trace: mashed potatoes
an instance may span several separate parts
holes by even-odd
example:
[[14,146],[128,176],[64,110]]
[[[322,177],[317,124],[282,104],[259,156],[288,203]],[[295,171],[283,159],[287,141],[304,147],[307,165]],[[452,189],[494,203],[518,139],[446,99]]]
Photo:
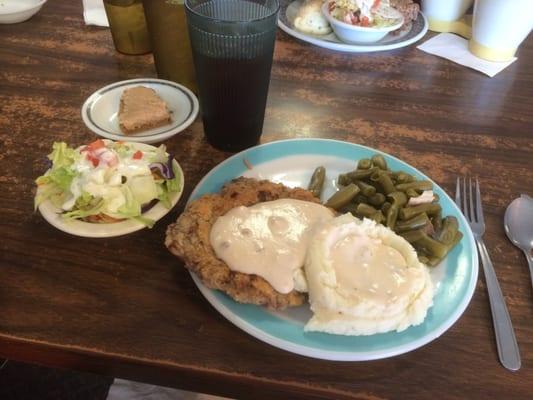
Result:
[[310,241],[305,263],[305,271],[308,283],[309,299],[314,314],[305,327],[305,331],[319,331],[336,334],[349,335],[368,335],[392,331],[402,331],[410,326],[422,323],[432,302],[434,290],[427,267],[420,263],[414,250],[408,242],[387,228],[367,219],[361,221],[350,214],[346,214],[321,224]]

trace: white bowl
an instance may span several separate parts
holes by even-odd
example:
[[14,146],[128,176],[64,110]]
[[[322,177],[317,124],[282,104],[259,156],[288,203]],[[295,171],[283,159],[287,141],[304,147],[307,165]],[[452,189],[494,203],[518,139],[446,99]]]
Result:
[[390,32],[400,28],[404,24],[404,19],[401,13],[398,12],[398,23],[390,26],[378,28],[357,26],[346,23],[331,16],[329,10],[329,3],[327,0],[322,7],[322,12],[323,14],[330,24],[334,32],[339,38],[341,40],[346,43],[355,44],[373,43],[382,39]]
[[5,24],[19,23],[25,21],[38,12],[47,0],[0,0],[0,23]]

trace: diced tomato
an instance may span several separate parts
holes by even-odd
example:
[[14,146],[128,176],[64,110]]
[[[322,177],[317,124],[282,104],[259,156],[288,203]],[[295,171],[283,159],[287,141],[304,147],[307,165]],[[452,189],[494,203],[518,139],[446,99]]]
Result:
[[370,24],[369,18],[365,16],[364,15],[361,19],[360,25],[363,27],[368,27]]
[[86,146],[85,150],[90,151],[94,151],[101,148],[105,147],[105,144],[103,140],[101,139],[99,139],[95,141]]
[[98,157],[93,156],[89,151],[86,156],[87,160],[91,161],[94,167],[96,167],[98,166],[100,161]]
[[375,8],[379,7],[381,0],[375,0],[372,7],[372,8],[376,9]]
[[143,152],[139,150],[138,150],[133,154],[132,158],[135,159],[141,159],[143,156]]

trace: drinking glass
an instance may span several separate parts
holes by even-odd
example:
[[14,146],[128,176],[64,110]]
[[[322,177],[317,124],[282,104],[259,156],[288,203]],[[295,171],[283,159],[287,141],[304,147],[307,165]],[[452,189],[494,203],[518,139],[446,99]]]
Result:
[[144,10],[152,47],[154,62],[156,69],[159,78],[173,81],[181,84],[189,88],[194,92],[197,92],[196,81],[188,30],[185,13],[184,0],[143,0]]
[[103,0],[104,7],[108,19],[113,40],[116,50],[125,54],[135,55],[149,53],[151,50],[149,35],[147,29],[142,0]]
[[262,132],[275,40],[277,17],[279,6],[278,0],[185,0],[185,6],[202,112],[205,136],[210,144],[219,149],[230,151],[238,151],[257,144]]

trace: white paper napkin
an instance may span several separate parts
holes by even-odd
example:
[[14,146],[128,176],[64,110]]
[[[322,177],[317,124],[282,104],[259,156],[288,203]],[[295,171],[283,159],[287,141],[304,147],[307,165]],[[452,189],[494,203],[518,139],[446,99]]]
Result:
[[84,18],[86,25],[92,25],[109,27],[108,21],[103,4],[103,0],[83,0]]
[[477,57],[468,51],[468,40],[451,33],[442,33],[428,40],[417,48],[431,54],[439,56],[479,71],[491,77],[494,76],[514,62],[518,58],[514,57],[511,61],[505,62],[491,62]]

